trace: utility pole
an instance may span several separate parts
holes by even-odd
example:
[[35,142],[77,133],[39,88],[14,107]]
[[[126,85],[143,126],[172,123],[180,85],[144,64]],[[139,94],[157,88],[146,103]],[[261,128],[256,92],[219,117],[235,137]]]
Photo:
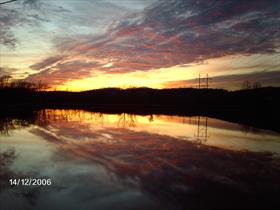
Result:
[[[208,132],[208,117],[202,117],[198,116],[196,119],[196,123],[197,129],[196,133],[194,135],[195,141],[200,144],[208,142],[207,141],[209,137],[210,139],[210,136]],[[204,124],[203,122],[204,120]]]
[[196,87],[199,89],[203,88],[205,89],[209,89],[209,80],[211,80],[211,77],[210,79],[208,74],[206,74],[206,77],[202,77],[200,73],[198,75],[198,85]]
[[207,73],[206,82],[206,87],[208,90],[209,84],[209,82],[208,75]]
[[198,81],[198,87],[197,85],[198,89],[204,88],[209,89],[209,81],[211,78],[210,79],[208,74],[207,73],[206,77],[202,77],[200,73],[199,72]]
[[199,84],[199,90],[200,88],[200,81],[201,83],[200,76],[200,72],[199,74],[199,80],[198,78]]

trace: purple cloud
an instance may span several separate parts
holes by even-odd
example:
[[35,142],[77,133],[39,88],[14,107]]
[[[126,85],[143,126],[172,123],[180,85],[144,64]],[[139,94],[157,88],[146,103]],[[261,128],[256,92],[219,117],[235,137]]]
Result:
[[39,70],[44,69],[51,66],[60,61],[63,61],[64,57],[65,56],[58,55],[60,56],[55,56],[49,57],[44,60],[41,61],[41,62],[34,64],[29,67],[30,68],[34,70]]
[[43,81],[48,84],[55,85],[59,85],[63,84],[63,83],[73,79],[73,80],[88,77],[92,75],[92,69],[95,68],[100,67],[100,64],[97,62],[87,61],[75,60],[69,61],[65,61],[63,62],[64,57],[52,57],[47,59],[40,63],[33,65],[33,69],[38,69],[43,68],[43,70],[38,73],[28,76],[26,80],[31,81]]
[[3,76],[9,76],[14,72],[18,70],[18,69],[15,68],[3,67],[0,66],[0,77]]
[[[226,88],[233,90],[241,89],[244,81],[248,81],[253,84],[254,83],[259,82],[261,85],[266,86],[280,86],[280,70],[276,71],[261,71],[244,74],[239,74],[220,76],[210,78],[209,83],[209,84],[211,88]],[[189,87],[197,87],[198,83],[197,79],[192,79],[190,80],[183,80],[164,82],[163,86],[167,88]]]
[[[280,5],[279,1],[273,0],[258,0],[254,1],[232,0],[211,0],[207,1],[187,0],[160,0],[143,10],[143,13],[135,13],[120,21],[109,29],[103,36],[89,35],[84,35],[68,38],[56,39],[56,50],[62,54],[67,53],[74,57],[79,57],[80,55],[89,60],[99,60],[113,64],[109,67],[97,66],[94,70],[106,73],[125,73],[135,71],[148,71],[154,69],[170,67],[176,65],[182,65],[197,62],[202,62],[208,59],[231,55],[271,54],[276,52],[280,48],[279,13]],[[75,75],[79,75],[80,71],[77,67]],[[53,76],[48,73],[47,76]]]
[[50,10],[47,12],[52,13],[54,12],[58,14],[68,11],[61,7],[54,7],[51,5],[44,3],[39,0],[20,0],[9,4],[1,5],[0,8],[0,44],[10,49],[14,50],[17,46],[19,41],[19,37],[15,33],[14,29],[22,28],[28,26],[39,26],[43,22],[47,22],[49,21],[46,17],[45,13],[40,10],[43,5]]

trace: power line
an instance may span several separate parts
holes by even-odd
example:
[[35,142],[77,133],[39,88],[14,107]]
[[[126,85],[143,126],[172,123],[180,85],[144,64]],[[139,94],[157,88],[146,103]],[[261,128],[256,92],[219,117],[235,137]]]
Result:
[[10,1],[0,2],[0,6],[1,5],[14,2],[19,0],[8,0]]

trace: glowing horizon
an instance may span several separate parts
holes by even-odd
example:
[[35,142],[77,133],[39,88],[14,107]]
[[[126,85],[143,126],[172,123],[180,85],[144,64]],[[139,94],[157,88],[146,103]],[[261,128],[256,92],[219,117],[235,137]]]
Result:
[[88,0],[77,1],[55,0],[20,0],[0,6],[0,76],[9,75],[16,79],[23,79],[34,82],[40,81],[50,85],[51,89],[77,91],[111,87],[147,87],[154,88],[193,87],[197,86],[195,80],[200,73],[203,78],[208,74],[210,78],[210,87],[217,88],[223,88],[232,90],[241,88],[242,82],[248,80],[253,83],[260,82],[264,86],[280,86],[280,39],[278,27],[280,16],[277,12],[280,8],[279,2],[272,0],[267,1],[259,0],[255,3],[236,0],[212,2],[196,2],[180,0],[173,1],[135,0],[118,2],[111,0],[92,1]]

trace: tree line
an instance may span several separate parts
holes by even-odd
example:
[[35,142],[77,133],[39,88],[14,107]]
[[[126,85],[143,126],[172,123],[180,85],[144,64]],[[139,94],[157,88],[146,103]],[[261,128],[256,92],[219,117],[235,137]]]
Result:
[[0,77],[0,89],[21,89],[33,91],[43,91],[48,89],[49,88],[48,85],[41,82],[40,81],[36,83],[29,82],[24,80],[16,80],[11,78],[13,77],[4,75]]

